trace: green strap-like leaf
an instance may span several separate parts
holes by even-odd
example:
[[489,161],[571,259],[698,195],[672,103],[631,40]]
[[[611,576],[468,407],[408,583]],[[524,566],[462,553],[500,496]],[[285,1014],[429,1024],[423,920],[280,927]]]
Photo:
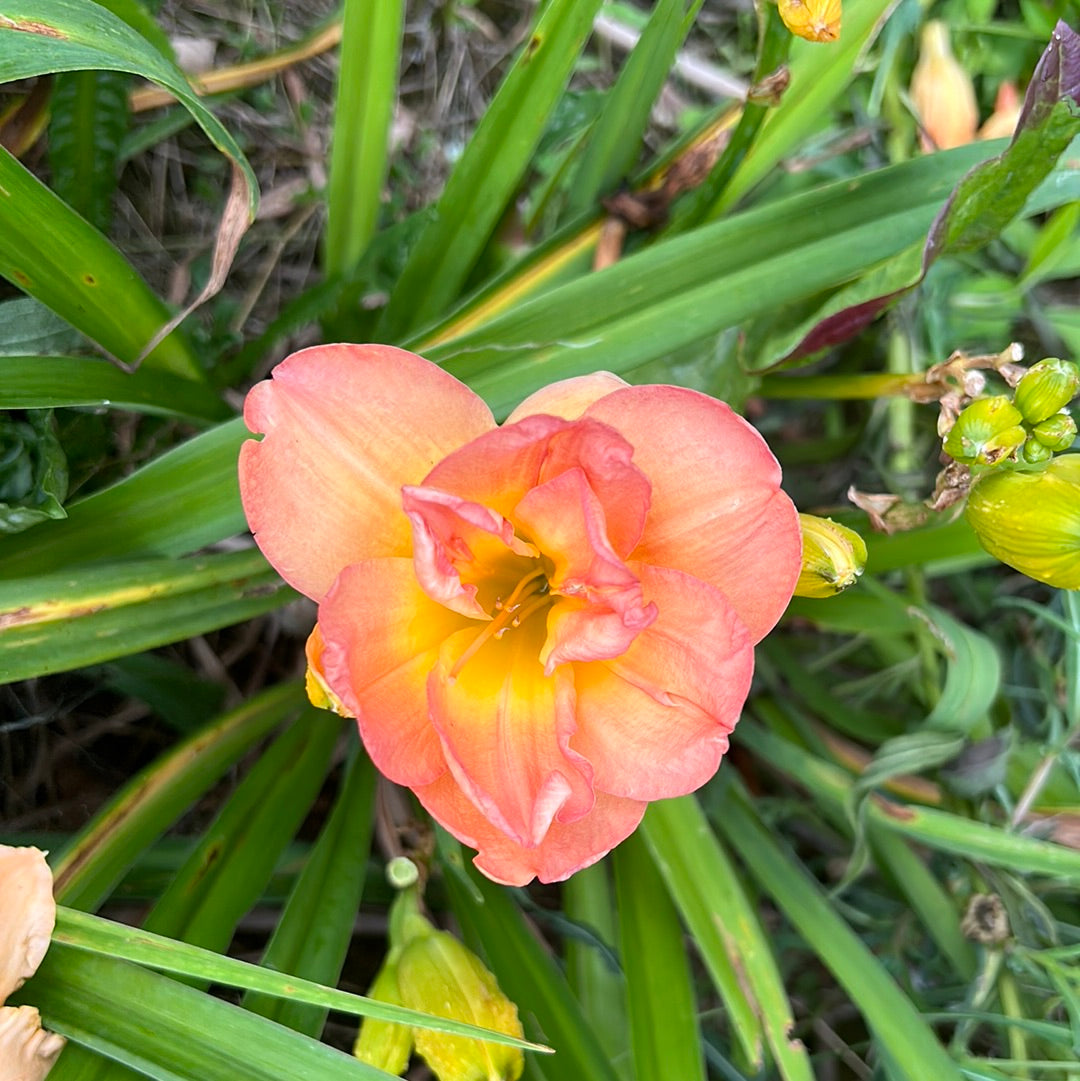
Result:
[[229,419],[230,409],[206,385],[145,364],[130,374],[103,360],[58,356],[14,356],[0,356],[0,409],[35,409],[74,406],[101,406],[182,418],[202,424]]
[[621,844],[614,855],[616,890],[631,1039],[636,1081],[705,1080],[701,1041],[689,961],[684,948],[682,929],[675,909],[643,839],[633,835]]
[[458,294],[514,194],[591,28],[601,0],[551,0],[539,8],[539,18],[451,175],[430,222],[418,240],[394,288],[380,328],[384,340],[393,341],[443,315]]
[[[354,926],[362,895],[374,816],[375,770],[366,754],[358,747],[356,735],[352,736],[354,752],[333,810],[291,894],[262,959],[263,967],[323,984],[336,985],[353,935]],[[242,1005],[270,1019],[311,1036],[320,1036],[327,1009],[249,992]]]
[[[321,1081],[390,1081],[390,1076],[342,1053],[231,1004],[134,964],[54,942],[35,977],[19,993],[19,1001],[33,1004],[40,1011],[44,1026],[65,1036],[72,1042],[157,1081],[279,1081],[283,1078],[317,1078]],[[67,1067],[68,1051],[64,1052],[51,1075],[61,1081],[75,1081],[96,1074],[103,1060],[76,1054],[77,1068]]]
[[112,798],[58,856],[54,864],[56,898],[66,906],[87,910],[96,910],[134,860],[230,768],[251,747],[290,715],[298,711],[306,700],[300,683],[293,683],[271,688],[209,724],[205,729],[175,747],[143,770]]
[[769,939],[725,849],[720,845],[695,797],[689,796],[651,804],[641,830],[667,887],[693,937],[713,981],[723,999],[733,1033],[750,1062],[760,1069],[766,1044],[784,1081],[813,1081],[813,1073],[805,1046],[790,1037],[793,1014]]
[[325,237],[325,263],[328,274],[346,273],[354,268],[375,232],[388,160],[390,130],[396,94],[404,4],[402,0],[345,0],[327,196],[327,227]]
[[752,811],[734,784],[729,784],[724,799],[724,809],[717,826],[760,884],[771,895],[789,921],[839,981],[896,1067],[896,1081],[961,1081],[963,1074],[884,966],[836,912],[821,886],[781,847]]
[[255,549],[188,559],[112,564],[0,582],[0,684],[86,666],[174,642],[249,619],[296,597],[268,565]]

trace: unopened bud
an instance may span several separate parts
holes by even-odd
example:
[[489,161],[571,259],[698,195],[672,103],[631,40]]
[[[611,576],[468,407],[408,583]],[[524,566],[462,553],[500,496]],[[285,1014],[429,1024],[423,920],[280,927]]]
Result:
[[1071,415],[1067,413],[1058,413],[1034,425],[1032,433],[1035,438],[1052,452],[1067,450],[1071,446],[1077,434],[1077,426]]
[[1021,453],[1022,460],[1028,464],[1039,464],[1050,460],[1053,455],[1053,451],[1033,435],[1024,442]]
[[[413,1049],[413,1032],[409,1026],[368,1017],[363,1020],[354,1048],[354,1056],[361,1061],[393,1075],[401,1075],[407,1067]],[[397,965],[389,957],[379,971],[368,993],[368,997],[393,1005],[403,1005],[398,987]]]
[[835,41],[840,37],[842,13],[841,0],[778,0],[779,13],[784,24],[794,35],[813,42],[823,43]]
[[943,442],[943,450],[956,461],[966,465],[979,464],[984,465],[993,464],[1010,455],[1025,442],[1028,435],[1022,424],[1024,418],[1006,395],[975,400],[962,410]]
[[1015,393],[1015,404],[1028,423],[1035,424],[1050,418],[1065,406],[1080,391],[1080,371],[1073,362],[1048,357],[1032,366],[1017,385]]
[[[404,1005],[440,1016],[466,1022],[517,1037],[524,1036],[516,1006],[501,992],[494,977],[471,951],[450,934],[432,929],[429,933],[416,935],[405,944],[398,961],[398,987]],[[519,1048],[417,1028],[413,1032],[416,1049],[440,1081],[517,1081],[524,1068],[523,1054]]]
[[1053,458],[1041,472],[1023,472],[1005,469],[984,474],[973,486],[964,513],[983,547],[998,560],[1035,579],[1063,589],[1080,589],[1080,455],[1073,454]]
[[978,139],[987,140],[1012,136],[1015,130],[1022,108],[1021,97],[1015,84],[1005,80],[1000,85],[996,96],[994,110],[978,131]]
[[305,678],[305,689],[310,702],[318,708],[328,710],[340,716],[347,717],[353,716],[347,709],[342,701],[329,686],[323,673],[323,654],[325,647],[319,626],[317,624],[306,642],[306,654],[308,666]]
[[866,545],[861,536],[853,530],[826,518],[800,513],[803,546],[802,567],[795,590],[795,596],[818,598],[831,597],[852,585],[864,571],[867,555]]
[[957,61],[952,52],[947,24],[939,21],[930,21],[924,26],[920,41],[920,56],[912,76],[910,95],[918,114],[923,134],[922,142],[925,150],[946,149],[966,144],[974,139],[979,118],[971,77]]

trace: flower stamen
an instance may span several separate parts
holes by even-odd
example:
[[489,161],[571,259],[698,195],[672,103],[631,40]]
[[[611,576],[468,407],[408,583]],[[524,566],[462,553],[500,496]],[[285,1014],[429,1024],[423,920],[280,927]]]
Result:
[[510,629],[518,627],[527,617],[547,603],[549,587],[543,567],[537,567],[519,581],[506,601],[497,598],[494,606],[497,614],[480,632],[455,663],[449,673],[449,679],[456,679],[465,665],[489,639],[500,640]]

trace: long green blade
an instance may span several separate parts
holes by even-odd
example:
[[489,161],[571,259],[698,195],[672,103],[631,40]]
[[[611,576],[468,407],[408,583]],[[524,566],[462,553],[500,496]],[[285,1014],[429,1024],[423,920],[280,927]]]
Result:
[[755,877],[778,904],[790,922],[844,987],[894,1066],[896,1081],[961,1081],[963,1075],[957,1064],[951,1059],[913,1005],[881,963],[836,912],[821,886],[790,857],[751,811],[733,785],[728,787],[718,827]]
[[442,315],[456,298],[514,194],[591,28],[601,0],[551,0],[540,8],[538,20],[451,175],[431,221],[421,235],[393,289],[381,328],[383,340],[394,341]]

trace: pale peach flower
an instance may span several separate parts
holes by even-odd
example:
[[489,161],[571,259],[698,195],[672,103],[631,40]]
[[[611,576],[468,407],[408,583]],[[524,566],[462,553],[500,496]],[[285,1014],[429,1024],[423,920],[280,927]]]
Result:
[[706,782],[717,769],[750,686],[754,647],[786,608],[801,567],[801,539],[795,508],[780,488],[780,467],[759,434],[723,402],[674,386],[630,386],[606,372],[556,383],[525,400],[500,428],[482,399],[443,370],[413,354],[386,346],[329,345],[307,349],[287,359],[248,395],[244,420],[265,439],[244,444],[239,481],[247,517],[262,551],[288,582],[319,603],[318,624],[308,647],[312,699],[357,719],[366,748],[384,775],[412,789],[436,820],[480,853],[476,865],[497,882],[556,881],[597,860],[637,827],[648,801],[685,794]]
[[[36,971],[48,948],[55,923],[56,908],[52,890],[52,875],[42,852],[35,848],[0,846],[0,1005]],[[42,1029],[38,1010],[30,1006],[0,1006],[0,1081],[43,1081],[64,1045],[63,1038]]]

